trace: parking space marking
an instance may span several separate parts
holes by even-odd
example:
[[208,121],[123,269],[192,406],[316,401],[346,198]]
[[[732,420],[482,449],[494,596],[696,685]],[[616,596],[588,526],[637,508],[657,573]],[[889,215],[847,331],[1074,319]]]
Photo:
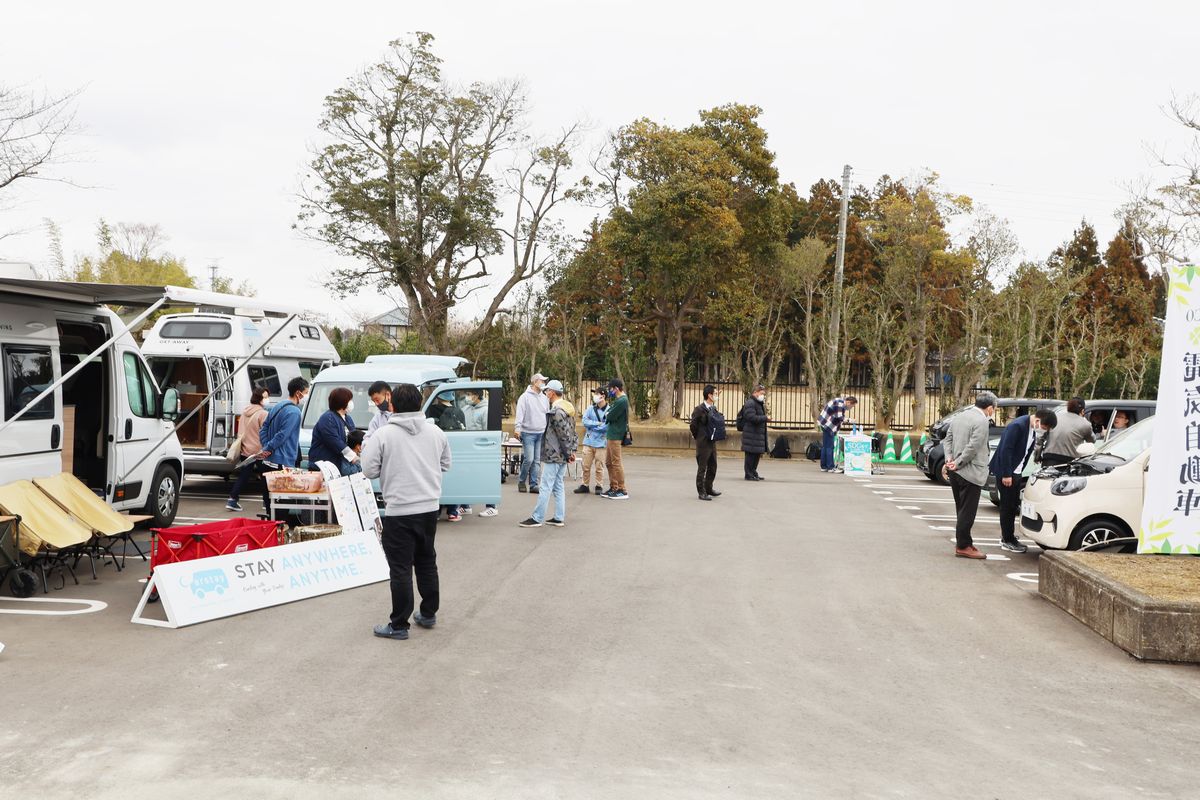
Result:
[[952,504],[954,503],[953,499],[931,498],[907,497],[891,497],[887,499],[899,502],[915,502],[935,504]]
[[895,508],[902,510],[921,510],[919,506],[898,506]]
[[894,492],[887,490],[873,490],[873,493],[877,495],[892,495]]
[[927,486],[902,484],[876,484],[875,487],[880,488],[903,489],[907,491],[927,491],[950,492],[949,487],[942,486],[931,484]]
[[[913,515],[913,518],[928,521],[945,521],[956,522],[958,517],[951,515]],[[1000,518],[993,519],[989,518],[977,518],[975,522],[985,522],[989,523],[1000,524]]]
[[193,522],[205,522],[222,521],[228,518],[212,518],[190,517],[181,516],[175,518],[178,520]]
[[1038,584],[1038,573],[1018,573],[1008,573],[1006,577],[1015,581]]
[[41,609],[12,609],[0,607],[0,614],[57,616],[78,615],[98,612],[108,607],[106,602],[93,600],[52,598],[22,598],[9,597],[0,599],[0,603],[33,603],[83,605],[87,608],[61,611]]

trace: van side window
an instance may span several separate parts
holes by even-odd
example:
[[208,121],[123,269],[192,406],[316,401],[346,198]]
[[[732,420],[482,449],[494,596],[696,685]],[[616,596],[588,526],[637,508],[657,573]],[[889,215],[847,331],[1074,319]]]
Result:
[[322,362],[300,361],[298,364],[301,376],[311,383],[322,368]]
[[247,374],[252,387],[262,386],[268,389],[271,396],[277,398],[282,397],[282,389],[276,368],[262,365],[248,365]]
[[300,330],[302,337],[307,339],[318,340],[320,339],[320,334],[318,328],[308,325],[301,325]]
[[157,417],[157,389],[150,375],[135,354],[126,351],[123,356],[126,387],[131,411],[134,415],[144,418],[150,418]]
[[[3,346],[5,419],[10,419],[25,407],[54,381],[52,354],[50,347],[18,346]],[[22,416],[22,420],[52,419],[54,415],[54,398],[51,394]]]

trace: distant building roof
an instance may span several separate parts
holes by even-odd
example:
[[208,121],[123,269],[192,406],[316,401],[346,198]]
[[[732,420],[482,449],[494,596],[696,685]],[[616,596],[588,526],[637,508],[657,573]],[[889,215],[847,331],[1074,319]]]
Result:
[[398,306],[393,309],[370,320],[369,324],[384,326],[401,326],[406,327],[410,326],[410,316],[407,307]]

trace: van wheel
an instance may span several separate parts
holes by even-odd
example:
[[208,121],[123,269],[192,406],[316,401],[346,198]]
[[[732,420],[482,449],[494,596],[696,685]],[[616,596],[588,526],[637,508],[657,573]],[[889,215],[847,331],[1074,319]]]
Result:
[[173,467],[164,464],[159,466],[155,473],[145,512],[152,517],[151,527],[167,527],[173,522],[178,509],[180,488],[178,475]]

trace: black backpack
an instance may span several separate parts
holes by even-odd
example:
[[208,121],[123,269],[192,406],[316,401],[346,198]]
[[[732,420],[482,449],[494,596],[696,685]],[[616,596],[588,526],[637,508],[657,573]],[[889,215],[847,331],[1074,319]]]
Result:
[[736,430],[740,432],[744,431],[745,425],[745,420],[744,415],[745,407],[743,406],[738,412],[735,421]]
[[807,446],[806,455],[807,459],[813,461],[819,461],[821,457],[821,445],[816,442],[812,442]]
[[776,459],[790,459],[792,456],[790,448],[790,440],[787,436],[779,435],[770,453],[771,458]]

